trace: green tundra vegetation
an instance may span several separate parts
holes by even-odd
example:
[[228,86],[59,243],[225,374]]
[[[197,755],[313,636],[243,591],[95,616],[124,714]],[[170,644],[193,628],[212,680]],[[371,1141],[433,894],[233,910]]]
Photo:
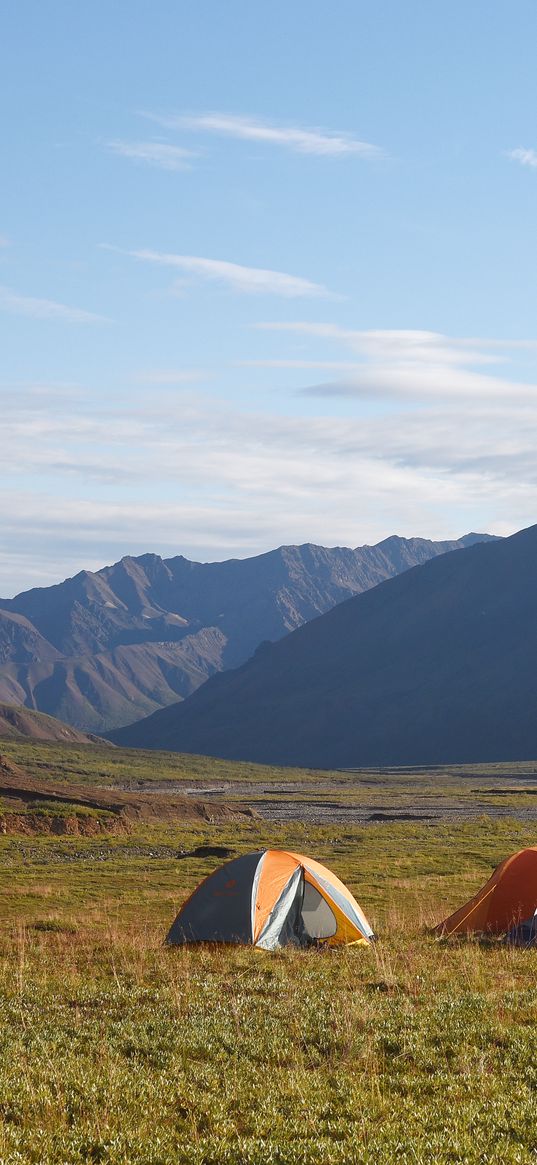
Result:
[[[532,796],[534,764],[411,773],[329,774],[255,768],[188,757],[6,742],[0,751],[35,775],[79,783],[234,782],[262,787],[259,803],[270,814],[271,786],[280,805],[286,781],[299,786],[286,796],[296,809],[303,783],[310,808],[315,799],[386,813],[381,821],[315,823],[310,819],[133,823],[129,833],[95,837],[0,835],[0,1163],[139,1165],[318,1165],[469,1162],[527,1163],[537,1157],[537,954],[490,941],[438,942],[426,929],[472,895],[504,856],[537,840]],[[297,849],[319,858],[348,883],[380,937],[372,947],[271,953],[245,948],[165,949],[162,941],[182,900],[218,860],[177,856],[201,843],[225,844],[238,853],[265,846]],[[426,818],[425,802],[446,807],[441,817]],[[408,819],[390,819],[403,808]],[[411,817],[413,802],[424,817]]]

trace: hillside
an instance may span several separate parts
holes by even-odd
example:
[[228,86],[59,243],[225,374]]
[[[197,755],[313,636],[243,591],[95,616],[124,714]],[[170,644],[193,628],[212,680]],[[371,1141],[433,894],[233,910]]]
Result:
[[165,710],[112,736],[116,742],[264,762],[326,767],[510,760],[537,757],[537,602],[537,529],[536,525],[505,540],[478,545],[434,559],[332,609],[275,645],[263,646],[250,661],[237,670],[215,677],[184,703]]
[[329,549],[311,545],[283,547],[253,558],[215,563],[196,563],[179,556],[165,560],[153,554],[124,559],[95,573],[85,571],[55,586],[30,590],[10,600],[0,600],[0,700],[37,709],[84,730],[98,733],[133,721],[192,694],[211,674],[243,663],[264,640],[274,641],[342,601],[432,557],[488,537],[472,534],[454,543],[392,537],[372,547]]
[[17,706],[1,703],[0,708],[0,739],[18,739],[23,738],[36,741],[81,744],[104,743],[100,738],[91,734],[86,734],[48,715]]
[[[256,818],[255,811],[237,801],[232,805],[225,804],[221,799],[207,801],[171,792],[146,793],[118,790],[96,784],[77,784],[72,781],[58,781],[50,772],[50,759],[45,752],[45,759],[39,763],[43,776],[34,777],[8,755],[0,754],[0,834],[11,833],[32,834],[36,833],[89,834],[128,831],[135,822],[147,821],[152,823],[175,822],[213,822],[252,820]],[[102,749],[101,756],[106,757],[108,752]]]

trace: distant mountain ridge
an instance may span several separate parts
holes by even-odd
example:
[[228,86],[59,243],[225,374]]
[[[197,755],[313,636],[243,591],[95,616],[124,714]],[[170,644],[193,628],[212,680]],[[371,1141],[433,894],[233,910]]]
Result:
[[154,554],[130,557],[96,572],[85,571],[52,587],[36,588],[0,602],[0,700],[37,709],[86,731],[99,733],[131,722],[190,695],[214,673],[244,663],[263,641],[275,641],[340,602],[428,559],[488,539],[488,535],[470,534],[459,540],[446,542],[390,537],[377,545],[356,548],[326,548],[309,544],[280,548],[252,558],[214,563],[196,563],[179,556],[165,560]]
[[121,745],[168,749],[257,762],[326,768],[506,761],[537,759],[537,525],[510,537],[441,556],[348,600],[261,651],[241,667],[214,677],[188,700],[111,735]]

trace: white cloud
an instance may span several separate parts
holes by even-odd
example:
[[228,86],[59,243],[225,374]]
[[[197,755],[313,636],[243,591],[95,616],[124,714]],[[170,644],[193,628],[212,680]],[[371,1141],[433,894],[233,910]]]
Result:
[[537,340],[519,339],[494,339],[478,337],[455,338],[427,330],[407,329],[377,329],[363,330],[348,328],[334,323],[301,321],[272,321],[253,324],[254,329],[261,331],[271,331],[303,335],[316,340],[328,340],[348,346],[358,353],[367,352],[381,354],[390,350],[403,352],[408,356],[427,359],[436,352],[441,354],[443,359],[457,360],[462,356],[467,362],[484,363],[495,363],[503,359],[501,353],[513,350],[528,351],[537,351]]
[[83,324],[109,322],[103,316],[84,310],[66,305],[47,299],[25,296],[16,293],[4,286],[0,286],[0,311],[26,316],[36,319],[47,320],[59,320],[70,323],[79,323]]
[[[27,397],[5,413],[3,468],[21,476],[40,467],[53,478],[57,471],[84,478],[93,476],[137,480],[143,491],[148,483],[178,483],[198,505],[200,488],[204,497],[220,498],[217,509],[225,508],[229,491],[264,497],[268,509],[274,497],[310,496],[315,510],[321,490],[330,482],[343,484],[348,474],[350,488],[363,460],[387,469],[391,460],[425,468],[438,473],[459,469],[465,472],[479,461],[516,479],[519,472],[537,485],[537,465],[534,454],[537,431],[537,402],[521,401],[513,411],[510,400],[477,399],[465,408],[463,425],[459,407],[439,401],[426,410],[421,406],[407,412],[395,407],[388,416],[309,417],[240,412],[198,392],[162,401],[158,412],[141,397],[137,407],[133,401],[112,409],[58,399],[50,412]],[[346,506],[346,490],[339,500]]]
[[191,159],[195,156],[194,152],[170,144],[158,142],[130,142],[119,140],[107,142],[108,149],[121,156],[146,163],[170,171],[186,170],[191,168]]
[[126,251],[103,244],[106,249],[116,250],[140,260],[174,268],[186,273],[208,281],[222,284],[237,292],[248,294],[270,294],[288,298],[335,298],[326,287],[303,278],[272,270],[242,265],[232,262],[195,256],[159,252],[147,249],[132,250]]
[[[41,562],[41,578],[60,579],[83,567],[98,567],[126,553],[158,552],[210,559],[258,553],[279,544],[311,541],[327,544],[354,545],[397,533],[447,538],[479,525],[503,533],[532,521],[537,493],[537,469],[534,452],[537,435],[537,410],[527,410],[517,418],[512,409],[490,410],[484,402],[462,422],[458,411],[439,411],[431,414],[395,412],[388,418],[280,417],[240,413],[199,395],[155,416],[151,407],[112,413],[74,414],[12,418],[3,433],[7,454],[1,472],[11,479],[11,499],[1,502],[0,593],[8,594],[38,582],[36,562]],[[40,475],[39,499],[26,483],[25,471]]]
[[298,153],[335,157],[354,155],[370,159],[383,157],[383,152],[379,147],[360,140],[345,132],[272,124],[253,117],[216,112],[209,112],[195,115],[177,115],[165,116],[145,114],[150,119],[168,128],[210,133],[250,141],[256,141],[286,148]]
[[[533,341],[503,341],[471,338],[453,338],[429,331],[407,330],[354,330],[327,323],[285,322],[258,324],[257,328],[305,336],[312,340],[331,341],[350,349],[359,357],[359,361],[341,369],[352,374],[342,379],[306,387],[300,391],[313,396],[388,399],[397,397],[410,401],[420,399],[489,397],[536,401],[537,397],[537,384],[520,382],[481,372],[474,366],[495,366],[507,359],[508,352],[513,348],[536,349]],[[330,362],[312,361],[311,367],[330,367]],[[293,366],[293,360],[287,360],[284,365]],[[299,361],[306,368],[310,361]]]
[[302,321],[284,322],[260,322],[254,326],[259,330],[288,332],[303,334],[314,338],[331,340],[345,344],[357,351],[384,352],[389,349],[421,357],[440,348],[445,356],[459,348],[470,349],[478,346],[504,346],[502,341],[490,341],[479,339],[453,339],[442,334],[426,330],[408,329],[377,329],[363,330],[348,328],[332,323]]
[[532,168],[537,168],[537,151],[531,148],[526,148],[520,147],[515,149],[508,151],[508,156],[522,165]]
[[[317,400],[314,415],[303,415],[303,407],[281,413],[234,407],[187,384],[179,392],[162,392],[157,407],[142,386],[119,400],[117,394],[107,398],[67,385],[7,385],[0,393],[3,445],[0,488],[0,592],[6,594],[51,577],[59,579],[83,567],[97,567],[126,553],[156,552],[211,559],[259,553],[278,544],[311,541],[330,545],[375,542],[391,533],[451,538],[475,527],[502,534],[532,523],[537,516],[537,386],[509,379],[510,369],[478,365],[489,356],[508,362],[512,346],[534,351],[533,341],[508,342],[453,338],[425,331],[356,331],[322,324],[323,336],[351,353],[361,379],[355,381],[355,367],[343,383],[353,397],[334,415]],[[321,388],[327,397],[343,391],[341,384]],[[319,338],[308,331],[296,333],[310,345]]]

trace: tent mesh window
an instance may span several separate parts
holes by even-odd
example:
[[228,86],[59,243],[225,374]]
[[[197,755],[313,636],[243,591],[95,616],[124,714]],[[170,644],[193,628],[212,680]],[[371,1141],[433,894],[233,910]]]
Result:
[[303,902],[301,912],[303,924],[307,935],[313,939],[322,939],[332,937],[337,932],[337,920],[330,906],[315,887],[309,883],[305,881]]

